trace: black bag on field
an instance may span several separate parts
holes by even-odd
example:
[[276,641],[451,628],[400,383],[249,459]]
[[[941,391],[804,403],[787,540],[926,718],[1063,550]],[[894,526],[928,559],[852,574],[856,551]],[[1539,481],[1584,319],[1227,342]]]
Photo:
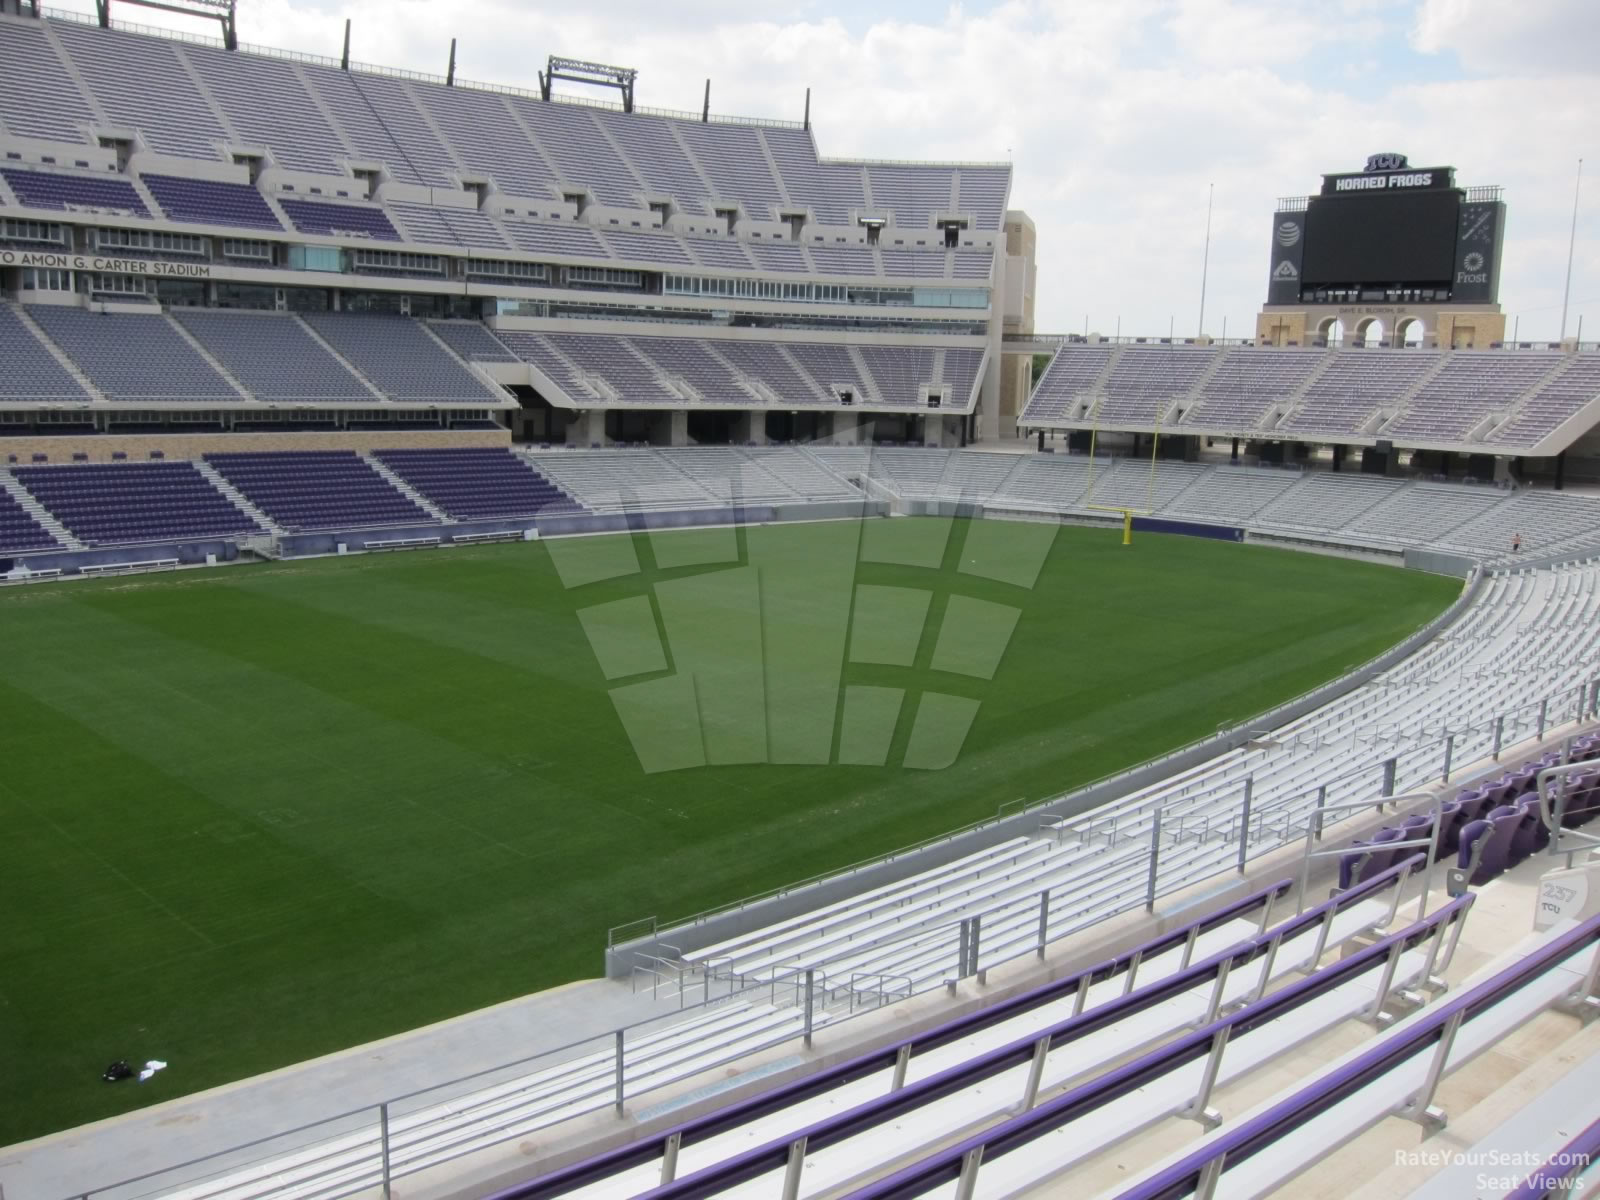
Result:
[[102,1080],[109,1082],[115,1082],[134,1077],[136,1072],[126,1060],[117,1060],[109,1065],[103,1073]]

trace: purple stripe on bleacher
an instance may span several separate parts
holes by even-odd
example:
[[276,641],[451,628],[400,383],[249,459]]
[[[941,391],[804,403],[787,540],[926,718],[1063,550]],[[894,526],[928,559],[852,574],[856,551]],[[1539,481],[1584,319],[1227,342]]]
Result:
[[[910,1200],[959,1177],[966,1155],[981,1150],[985,1162],[995,1160],[1186,1065],[1201,1061],[1211,1050],[1215,1037],[1223,1028],[1248,1030],[1295,1010],[1378,965],[1399,947],[1402,953],[1425,943],[1449,923],[1464,918],[1475,897],[1468,895],[1452,901],[1428,917],[1298,981],[1036,1107],[1029,1112],[967,1138],[850,1194],[852,1200]],[[664,1200],[703,1196],[710,1193],[692,1186],[697,1176],[686,1177],[683,1188],[665,1187],[651,1194]],[[1139,1189],[1127,1199],[1151,1200],[1169,1193]],[[794,1140],[807,1136],[808,1151],[814,1147],[806,1128],[792,1134]],[[1595,922],[1600,937],[1600,920]]]
[[[893,1065],[903,1046],[925,1051],[964,1038],[979,1030],[1073,994],[1084,979],[1096,984],[1127,970],[1136,957],[1143,961],[1186,942],[1192,928],[1204,933],[1288,891],[1280,882],[1114,958],[823,1072],[692,1121],[646,1143],[623,1148],[496,1194],[491,1200],[543,1200],[658,1156],[661,1140],[677,1132],[683,1147],[733,1128],[748,1120],[791,1105],[847,1080]],[[1399,884],[1419,860],[1413,859],[1309,909],[1266,933],[1084,1014],[1037,1031],[1017,1041],[812,1127],[814,1137],[834,1141],[886,1120],[910,1107],[1028,1060],[1038,1039],[1049,1036],[1053,1046],[1075,1040],[1109,1023],[1161,1003],[1214,975],[1226,959],[1236,966],[1266,952],[1273,939],[1287,940],[1346,907]],[[781,1164],[794,1135],[789,1135],[684,1179],[693,1189],[672,1196],[710,1194]]]
[[1596,1120],[1542,1164],[1518,1188],[1506,1196],[1504,1200],[1567,1200],[1580,1194],[1573,1187],[1573,1181],[1600,1158],[1600,1120]]
[[[1219,1155],[1226,1155],[1226,1162],[1239,1162],[1301,1127],[1304,1123],[1409,1059],[1435,1046],[1447,1025],[1459,1014],[1468,1021],[1515,993],[1519,989],[1600,940],[1600,917],[1593,918],[1457,997],[1432,1008],[1426,1018],[1408,1030],[1403,1037],[1385,1039],[1365,1053],[1255,1117],[1244,1121],[1207,1141],[1205,1146],[1124,1193],[1118,1200],[1167,1200],[1190,1195],[1200,1173]],[[1470,896],[1453,901],[1451,907],[1470,900]]]

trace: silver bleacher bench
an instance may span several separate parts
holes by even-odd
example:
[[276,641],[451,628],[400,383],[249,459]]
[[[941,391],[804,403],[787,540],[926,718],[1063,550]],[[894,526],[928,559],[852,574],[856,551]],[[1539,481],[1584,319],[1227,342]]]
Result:
[[365,542],[361,548],[365,550],[391,550],[415,548],[436,547],[441,545],[441,540],[438,536],[429,538],[404,538],[369,541]]
[[84,565],[79,568],[80,575],[116,575],[140,572],[168,570],[176,570],[180,564],[177,558],[162,558],[142,561]]
[[454,545],[506,541],[521,541],[526,539],[526,531],[521,529],[507,530],[453,535],[451,540]]

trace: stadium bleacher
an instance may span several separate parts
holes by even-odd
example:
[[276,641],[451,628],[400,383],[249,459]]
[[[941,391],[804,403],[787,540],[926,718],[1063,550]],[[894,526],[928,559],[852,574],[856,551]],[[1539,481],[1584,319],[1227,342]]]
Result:
[[204,461],[282,528],[293,530],[332,529],[405,524],[432,524],[434,518],[397,490],[354,452],[326,451],[277,452],[208,454]]
[[[27,73],[17,99],[26,98],[31,128],[63,142],[82,142],[82,120],[100,114],[117,126],[139,129],[152,148],[173,157],[215,161],[234,128],[252,145],[267,146],[289,168],[337,177],[341,157],[384,164],[400,183],[450,189],[462,174],[488,174],[508,195],[552,201],[567,184],[581,184],[604,206],[643,209],[645,195],[672,195],[685,210],[710,217],[717,208],[736,203],[753,219],[770,220],[784,203],[806,204],[826,223],[846,227],[871,190],[875,211],[892,213],[899,227],[927,231],[935,213],[963,213],[977,230],[998,231],[1010,182],[1008,166],[832,164],[820,158],[808,129],[672,120],[581,105],[546,104],[516,93],[482,93],[423,80],[341,71],[303,57],[291,62],[58,20],[55,41],[30,37]],[[56,46],[76,70],[68,71]]]
[[214,310],[179,310],[172,315],[256,398],[263,401],[374,402],[374,393],[308,333],[295,317]]
[[382,209],[354,203],[335,203],[280,197],[276,200],[300,233],[333,236],[350,236],[397,242],[402,241],[401,236]]
[[89,398],[84,390],[25,324],[16,308],[8,303],[0,303],[0,355],[6,363],[6,370],[0,373],[0,397],[8,401],[52,402],[62,400],[85,401]]
[[1399,445],[1445,445],[1532,448],[1600,396],[1600,355],[1514,350],[1388,352],[1354,349],[1159,346],[1066,343],[1059,347],[1018,421],[1024,426],[1151,428],[1178,423],[1181,429],[1229,436],[1254,432],[1330,438],[1387,438]]
[[[1032,518],[1109,521],[1108,507],[1230,526],[1253,538],[1329,544],[1374,558],[1423,548],[1491,563],[1437,637],[1359,686],[1101,808],[1041,812],[1037,826],[855,895],[676,947],[671,929],[634,972],[694,1011],[598,1044],[382,1116],[381,1128],[312,1135],[289,1154],[246,1149],[176,1193],[192,1200],[278,1195],[333,1200],[521,1139],[518,1167],[545,1151],[529,1134],[613,1111],[652,1126],[617,1149],[510,1189],[503,1200],[565,1195],[971,1196],[1065,1187],[1061,1175],[1178,1112],[1207,1128],[1178,1154],[1147,1155],[1107,1193],[1150,1200],[1221,1178],[1252,1194],[1280,1185],[1427,1087],[1427,1041],[1449,1025],[1466,1058],[1594,983],[1600,924],[1567,924],[1451,973],[1472,895],[1427,910],[1429,864],[1394,843],[1425,836],[1479,888],[1501,886],[1551,844],[1535,785],[1539,767],[1600,752],[1589,736],[1474,781],[1430,815],[1393,813],[1343,853],[1338,891],[1289,907],[1288,880],[1219,905],[1218,881],[1306,840],[1323,807],[1434,784],[1442,771],[1594,718],[1600,564],[1600,501],[1587,496],[1334,472],[1057,454],[958,452],[919,444],[926,388],[947,388],[943,408],[965,417],[998,353],[997,305],[945,320],[874,316],[867,304],[963,307],[1004,267],[995,247],[1012,184],[1009,166],[827,161],[800,125],[668,117],[148,36],[64,18],[0,17],[0,136],[41,142],[0,170],[0,203],[52,228],[112,213],[127,242],[174,258],[232,252],[136,241],[163,220],[240,231],[242,258],[260,260],[263,234],[305,234],[325,269],[246,300],[264,311],[205,309],[223,293],[108,292],[148,314],[0,301],[0,402],[87,410],[64,457],[94,438],[174,438],[171,461],[71,463],[28,444],[0,472],[0,555],[106,556],[106,548],[393,528],[392,545],[522,535],[524,525],[618,527],[647,512],[692,525],[741,506],[961,503]],[[1600,400],[1600,354],[1532,350],[1441,351],[1191,344],[1144,339],[1062,344],[1019,416],[1022,426],[1374,441],[1510,456],[1539,446]],[[551,407],[647,409],[652,441],[684,408],[743,411],[735,441],[790,409],[892,409],[881,428],[907,446],[517,447],[487,408],[537,410],[523,362]],[[1125,921],[1160,898],[1186,902],[1107,961],[916,1026],[885,1020],[880,1045],[768,1089],[760,1078],[805,1065],[794,1043],[903,1000],[927,1000]],[[1212,1090],[1267,1080],[1308,1046],[1326,1058],[1264,1103],[1213,1129]],[[728,321],[726,297],[812,296],[816,298],[852,311],[752,309],[782,335]],[[414,308],[390,276],[416,271],[454,289],[449,303]],[[672,313],[697,272],[714,277],[705,322]],[[643,437],[638,424],[601,420],[567,433],[573,443]],[[1600,809],[1600,772],[1575,777],[1572,826]],[[1559,553],[1572,561],[1525,570],[1505,563],[1514,539],[1527,558]],[[747,1097],[725,1107],[714,1096],[741,1074]],[[1421,870],[1422,913],[1397,917]],[[242,449],[251,428],[278,435],[271,450]],[[470,448],[441,445],[457,430],[489,435]],[[31,412],[4,432],[43,438]],[[279,403],[347,411],[262,414]],[[61,144],[86,146],[84,161],[56,162]],[[544,292],[483,291],[486,278]],[[429,434],[391,447],[384,432]],[[133,160],[106,170],[114,143]]]
[[522,515],[556,515],[584,510],[536,471],[525,458],[495,447],[423,450],[379,450],[374,456],[449,516],[463,520]]
[[190,462],[157,462],[13,468],[11,475],[77,538],[87,545],[98,545],[237,536],[261,531],[254,521],[215,490]]
[[311,313],[303,318],[316,332],[368,380],[392,399],[428,403],[475,403],[482,405],[500,398],[469,372],[440,342],[428,334],[424,326],[408,318],[361,314]]
[[[518,451],[579,510],[606,513],[720,508],[735,496],[748,503],[803,503],[890,495],[904,500],[978,504],[996,514],[1010,512],[1114,519],[1103,510],[1124,508],[1162,518],[1237,526],[1253,537],[1310,541],[1391,554],[1418,547],[1503,563],[1521,556],[1600,550],[1600,502],[1588,495],[1402,480],[1344,473],[1190,464],[1119,458],[948,451],[930,447],[753,447],[582,450],[563,447]],[[234,331],[203,328],[210,322],[266,322],[293,330],[293,318],[188,311],[182,320],[201,319],[195,331],[257,384],[298,392],[307,378],[325,394],[333,389],[323,378],[333,360],[310,353],[291,359],[267,354],[254,333],[236,348],[221,341]],[[335,528],[348,510],[351,525],[436,520],[406,507],[374,516],[338,497],[346,483],[315,472],[302,478],[297,452],[243,452],[258,472],[285,476],[300,508],[316,510],[314,528]],[[530,508],[524,473],[501,466],[504,450],[487,458],[440,456],[436,462],[495,463],[498,469],[470,478],[473,515],[565,511],[541,501]],[[381,507],[394,501],[393,489],[350,454],[334,455]],[[350,425],[350,429],[438,429],[433,423],[385,421]],[[511,332],[500,336],[526,357],[538,336]],[[189,424],[152,426],[158,432],[200,432],[206,426]],[[306,527],[298,511],[284,526]],[[260,428],[287,430],[285,422],[270,422]],[[379,462],[395,450],[378,444]],[[333,426],[300,423],[312,431]],[[323,512],[321,489],[330,489]]]
[[188,343],[168,316],[160,313],[91,313],[83,308],[37,305],[28,308],[28,316],[58,345],[108,400],[124,402],[178,401],[217,406],[238,405],[242,395]]
[[148,209],[130,183],[120,178],[28,170],[0,166],[0,174],[20,203],[29,208],[64,211],[77,211],[145,217],[151,216]]
[[0,554],[8,554],[59,548],[60,544],[18,500],[7,491],[0,491]]
[[243,184],[198,180],[155,174],[144,174],[141,178],[166,215],[176,221],[267,230],[281,233],[283,226],[256,188]]

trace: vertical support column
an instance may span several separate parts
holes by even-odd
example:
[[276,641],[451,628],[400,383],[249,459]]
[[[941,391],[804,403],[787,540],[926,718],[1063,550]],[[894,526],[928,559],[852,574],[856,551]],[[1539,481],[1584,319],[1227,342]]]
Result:
[[1455,736],[1453,732],[1445,737],[1442,776],[1442,782],[1448,782],[1451,774]]
[[978,1146],[968,1152],[963,1158],[961,1172],[957,1182],[954,1200],[973,1200],[979,1170],[983,1154],[983,1146]]
[[806,1138],[802,1137],[791,1143],[785,1170],[785,1176],[782,1191],[782,1200],[797,1200],[803,1170],[806,1145]]
[[1037,956],[1041,960],[1045,957],[1048,935],[1050,891],[1047,889],[1040,892],[1039,906]]
[[1157,887],[1162,819],[1162,809],[1158,807],[1153,817],[1147,886],[1146,907],[1148,912],[1154,912]]
[[383,1102],[379,1107],[382,1172],[382,1190],[385,1200],[389,1200],[391,1193],[391,1141],[388,1102]]
[[912,1050],[911,1044],[901,1045],[897,1051],[891,1087],[892,1092],[901,1090],[905,1086]]
[[804,1043],[807,1047],[811,1047],[814,1024],[814,976],[815,968],[808,967],[805,971],[804,1030]]
[[1539,710],[1537,738],[1541,741],[1544,737],[1547,719],[1548,707],[1548,698],[1541,699]]
[[1183,1115],[1200,1123],[1207,1128],[1215,1128],[1221,1121],[1220,1114],[1210,1106],[1209,1101],[1218,1077],[1223,1054],[1226,1047],[1231,1026],[1225,1025],[1213,1034],[1212,1046],[1203,1071],[1199,1090],[1189,1106],[1184,1110]]
[[1397,757],[1391,757],[1383,761],[1383,778],[1381,796],[1387,798],[1395,795],[1395,789],[1397,769]]
[[1418,1091],[1401,1111],[1401,1115],[1433,1130],[1441,1129],[1445,1123],[1444,1113],[1432,1105],[1437,1088],[1446,1068],[1453,1044],[1463,1019],[1463,1013],[1457,1012],[1451,1017],[1442,1030],[1423,1083]]
[[1238,854],[1237,869],[1240,874],[1245,874],[1248,855],[1249,837],[1249,829],[1252,809],[1253,791],[1253,774],[1245,779],[1241,815],[1240,838]]
[[978,967],[980,953],[981,931],[981,916],[975,915],[969,919],[971,926],[971,932],[969,940],[969,961],[967,975],[979,976],[979,983],[985,982]]
[[1313,840],[1320,842],[1323,836],[1324,811],[1327,798],[1327,784],[1321,784],[1318,789],[1313,817]]
[[1202,1021],[1202,1025],[1209,1024],[1216,1020],[1220,1014],[1223,1006],[1225,994],[1232,967],[1233,958],[1222,959],[1219,966],[1206,1014]]
[[1503,744],[1504,728],[1504,714],[1498,714],[1495,721],[1492,757],[1493,761],[1499,761]]
[[660,1185],[664,1186],[674,1181],[676,1175],[677,1161],[681,1143],[682,1131],[674,1131],[666,1140],[664,1145],[660,1179]]
[[1387,1015],[1385,1011],[1393,985],[1394,978],[1402,952],[1403,942],[1397,941],[1386,957],[1384,966],[1375,997],[1371,1005],[1362,1015],[1376,1025],[1387,1024]]
[[1050,1038],[1046,1036],[1037,1040],[1034,1046],[1034,1052],[1020,1108],[1021,1113],[1029,1111],[1035,1106],[1050,1045]]
[[1084,1011],[1093,976],[1093,970],[1089,969],[1080,975],[1078,985],[1075,990],[1072,1017],[1080,1016]]
[[1124,975],[1124,984],[1123,991],[1124,995],[1131,993],[1135,989],[1137,973],[1142,963],[1143,946],[1134,951]]
[[617,1029],[614,1036],[614,1106],[617,1114],[622,1116],[624,1105],[624,1030]]
[[1196,945],[1199,932],[1199,925],[1197,924],[1191,927],[1185,941],[1178,970],[1186,970],[1191,964],[1194,950]]

